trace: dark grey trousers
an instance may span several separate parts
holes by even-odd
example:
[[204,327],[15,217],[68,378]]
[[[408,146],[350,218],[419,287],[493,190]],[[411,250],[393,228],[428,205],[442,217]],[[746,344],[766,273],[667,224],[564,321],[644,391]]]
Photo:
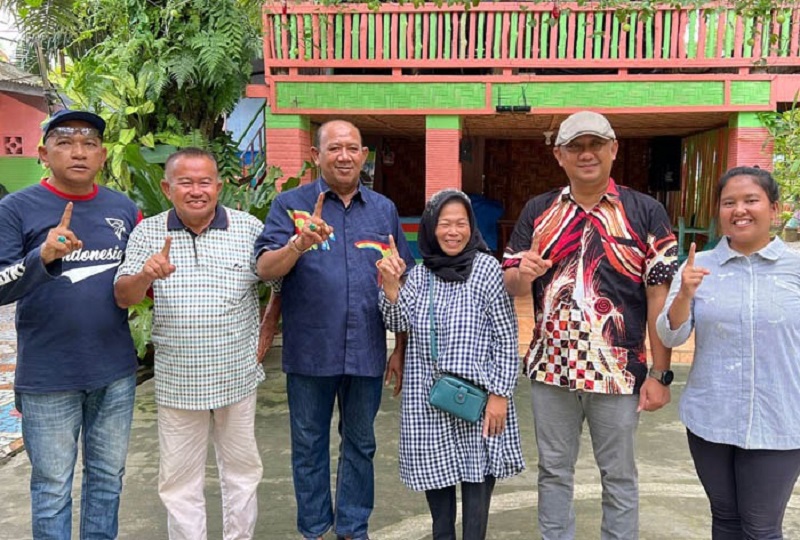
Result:
[[712,516],[712,540],[783,540],[782,525],[784,514],[794,486],[800,474],[800,450],[747,450],[735,446],[710,442],[695,435],[687,430],[689,447],[698,475],[709,498]]

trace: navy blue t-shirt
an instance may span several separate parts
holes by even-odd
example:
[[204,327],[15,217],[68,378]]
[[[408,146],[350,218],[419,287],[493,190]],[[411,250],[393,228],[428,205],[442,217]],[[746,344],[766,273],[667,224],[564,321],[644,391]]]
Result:
[[[125,195],[99,186],[91,196],[75,197],[60,193],[44,181],[0,200],[0,304],[16,303],[16,324],[18,339],[18,355],[14,386],[17,392],[39,393],[96,389],[136,372],[137,362],[127,320],[127,311],[116,306],[113,291],[113,279],[117,268],[122,261],[129,234],[138,221],[139,211]],[[66,205],[70,201],[74,203],[70,227],[84,247],[44,267],[39,251],[49,230],[59,224]]]
[[322,213],[323,220],[334,228],[334,236],[323,246],[316,246],[301,256],[291,271],[283,278],[281,287],[283,328],[283,370],[288,373],[311,376],[347,375],[377,377],[384,373],[386,362],[386,333],[378,303],[378,271],[375,264],[389,249],[389,235],[394,235],[398,250],[410,269],[414,264],[395,206],[389,199],[364,187],[360,188],[346,209],[341,200],[321,178],[311,183],[283,193],[274,200],[266,220],[265,228],[255,245],[256,257],[264,250],[276,250],[285,246],[293,234],[298,233],[313,211],[320,192],[326,192]]

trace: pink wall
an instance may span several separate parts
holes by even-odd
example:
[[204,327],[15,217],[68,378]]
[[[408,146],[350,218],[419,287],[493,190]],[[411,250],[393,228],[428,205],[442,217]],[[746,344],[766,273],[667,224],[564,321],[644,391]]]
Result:
[[752,127],[741,127],[729,129],[727,169],[739,166],[758,166],[763,169],[773,171],[773,144],[766,128]]
[[21,94],[1,92],[0,97],[0,156],[7,156],[18,155],[30,157],[36,157],[38,153],[38,144],[41,137],[41,124],[48,115],[45,98]]
[[[279,189],[288,178],[296,176],[301,169],[304,161],[311,160],[311,136],[309,132],[301,129],[293,128],[266,128],[266,138],[268,142],[266,149],[266,154],[267,163],[271,166],[276,166],[282,168],[283,176],[278,182]],[[301,183],[307,183],[312,180],[311,173],[307,172],[301,180]]]
[[445,188],[452,188],[461,189],[462,185],[461,164],[459,160],[459,144],[461,137],[461,131],[457,129],[428,129],[426,135],[426,151],[425,200],[429,200],[432,195]]

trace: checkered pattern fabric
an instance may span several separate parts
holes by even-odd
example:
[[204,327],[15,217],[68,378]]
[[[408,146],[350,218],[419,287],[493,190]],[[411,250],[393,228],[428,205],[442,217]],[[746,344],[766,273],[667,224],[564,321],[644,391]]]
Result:
[[139,273],[146,260],[161,249],[166,236],[172,236],[170,260],[177,270],[168,278],[153,283],[155,309],[153,323],[152,338],[155,348],[155,387],[157,404],[169,408],[192,410],[215,409],[235,403],[250,395],[264,378],[263,368],[256,362],[256,355],[259,320],[256,271],[253,246],[262,229],[261,221],[244,212],[218,207],[227,214],[227,227],[207,229],[198,236],[187,230],[167,230],[167,212],[142,221],[130,236],[125,260],[118,272],[117,277]]
[[409,488],[420,491],[443,488],[461,482],[483,482],[486,474],[501,478],[516,475],[524,469],[517,418],[513,398],[518,373],[517,322],[512,303],[504,289],[499,264],[491,257],[481,253],[476,256],[470,278],[465,282],[444,282],[435,277],[434,294],[439,368],[467,379],[485,388],[491,393],[509,398],[506,431],[500,436],[483,439],[481,422],[470,424],[430,406],[428,396],[434,380],[430,341],[430,272],[422,265],[412,268],[396,304],[389,303],[382,292],[380,307],[388,330],[409,332],[403,384],[400,445],[400,477]]

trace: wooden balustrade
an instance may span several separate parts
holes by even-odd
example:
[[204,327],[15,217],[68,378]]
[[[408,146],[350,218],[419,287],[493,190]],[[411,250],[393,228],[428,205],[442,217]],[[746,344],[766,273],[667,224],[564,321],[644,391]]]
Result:
[[634,12],[623,22],[610,10],[602,10],[590,4],[560,3],[560,13],[555,18],[551,4],[485,1],[467,12],[460,6],[440,7],[430,4],[417,8],[390,3],[381,4],[379,11],[371,11],[366,4],[348,3],[333,7],[308,3],[266,3],[264,16],[265,38],[264,45],[265,65],[269,74],[278,69],[317,68],[321,69],[344,68],[377,69],[394,68],[443,69],[455,68],[536,69],[603,69],[746,68],[765,64],[771,66],[798,66],[800,62],[800,7],[788,4],[762,19],[742,17],[724,3],[712,3],[697,9],[677,9],[666,5],[658,7],[650,16]]

